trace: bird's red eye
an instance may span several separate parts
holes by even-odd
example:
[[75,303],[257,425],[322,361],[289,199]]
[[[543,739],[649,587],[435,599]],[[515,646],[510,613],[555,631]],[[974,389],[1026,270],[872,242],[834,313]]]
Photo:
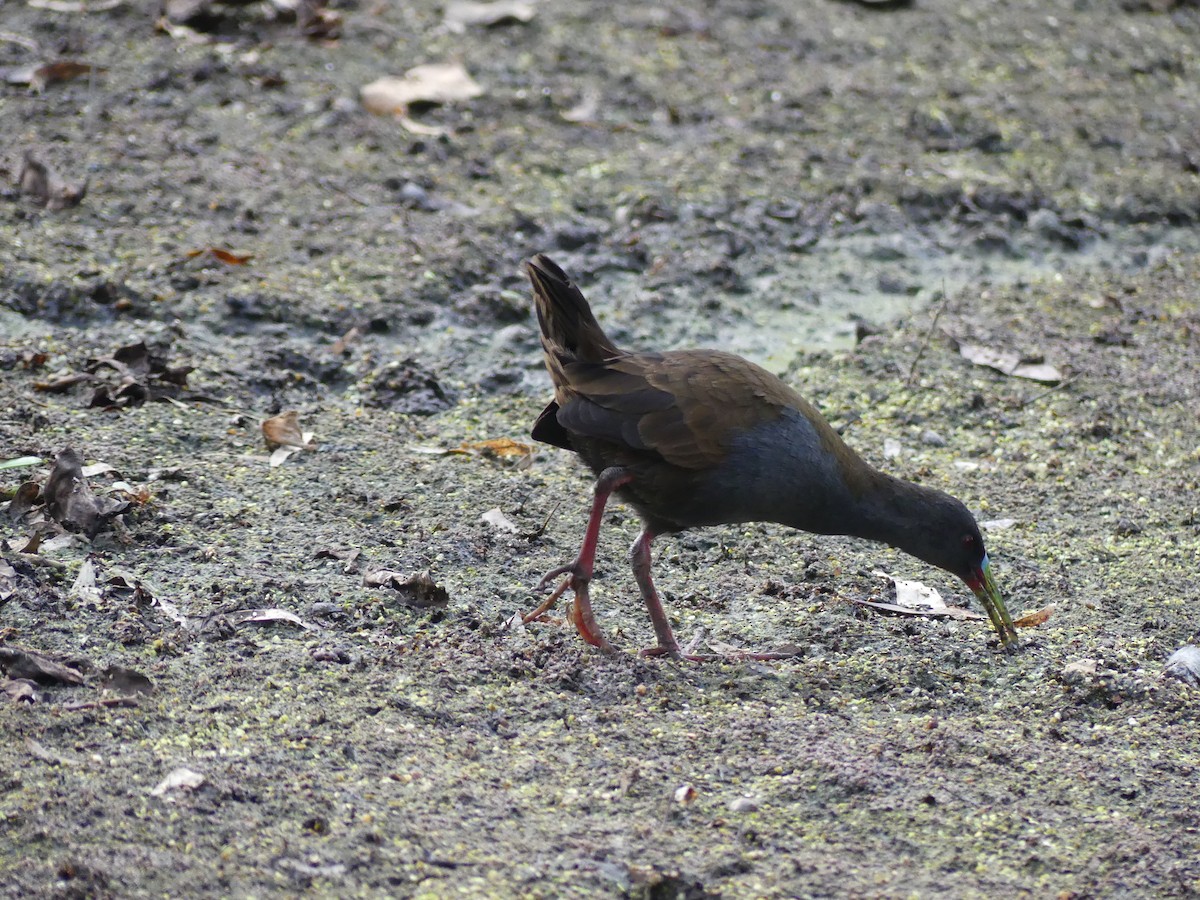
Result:
[[967,534],[962,537],[962,543],[965,547],[969,547],[973,546],[976,542],[974,535]]

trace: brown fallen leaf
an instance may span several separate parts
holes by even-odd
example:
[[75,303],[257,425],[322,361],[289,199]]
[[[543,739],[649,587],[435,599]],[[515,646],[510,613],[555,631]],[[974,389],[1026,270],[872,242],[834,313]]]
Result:
[[483,88],[473,80],[465,68],[459,63],[436,63],[417,66],[407,71],[403,77],[384,76],[362,87],[359,93],[364,106],[369,112],[382,115],[405,115],[413,105],[436,105],[473,99],[484,94]]
[[344,550],[331,548],[325,548],[317,551],[313,557],[317,559],[333,559],[341,562],[345,573],[351,573],[356,572],[361,551],[356,549],[348,549]]
[[114,697],[88,701],[81,701],[64,704],[61,708],[65,711],[82,711],[111,708],[138,708],[139,704],[134,697]]
[[498,438],[475,442],[462,442],[461,449],[467,451],[477,451],[486,456],[502,459],[529,457],[535,449],[530,445],[507,438]]
[[12,646],[0,645],[0,664],[12,679],[28,679],[45,684],[56,683],[79,685],[84,684],[84,676],[76,669],[65,665],[38,651]]
[[81,76],[93,73],[102,73],[108,70],[102,67],[70,60],[63,60],[42,65],[35,69],[29,82],[31,89],[38,92],[42,91],[48,85],[72,80]]
[[311,432],[306,435],[301,429],[299,421],[299,412],[295,410],[289,410],[263,421],[261,428],[268,448],[289,447],[299,449],[309,448],[312,436]]
[[2,692],[15,702],[35,703],[39,702],[41,698],[35,682],[26,678],[0,679],[0,692]]
[[199,249],[188,251],[185,256],[190,260],[205,255],[210,256],[218,261],[231,266],[241,266],[246,265],[254,258],[254,254],[236,254],[230,251],[214,246],[209,246]]
[[125,695],[148,695],[154,693],[154,686],[152,680],[147,676],[134,670],[117,665],[113,665],[106,668],[100,675],[100,683],[103,688]]
[[95,537],[101,527],[128,507],[129,503],[108,498],[97,498],[90,489],[82,473],[82,460],[72,448],[66,448],[58,454],[42,492],[47,512],[52,519],[71,531],[82,533],[90,539]]
[[1039,626],[1049,620],[1055,608],[1053,603],[1039,610],[1025,614],[1015,619],[1013,623],[1016,628],[1029,628]]
[[41,494],[41,487],[35,482],[30,481],[22,483],[15,493],[7,508],[7,515],[14,522],[20,521],[39,501]]
[[67,182],[34,157],[30,152],[26,151],[17,178],[22,193],[40,205],[51,211],[61,210],[79,205],[85,197],[89,183],[87,179],[80,183]]
[[428,570],[405,578],[398,572],[387,570],[378,570],[364,575],[364,587],[392,587],[399,595],[399,599],[410,607],[424,609],[440,609],[447,606],[449,597],[444,586],[436,584]]
[[95,380],[93,375],[83,373],[66,373],[58,375],[50,381],[34,382],[34,390],[50,393],[61,393],[66,391],[78,384]]

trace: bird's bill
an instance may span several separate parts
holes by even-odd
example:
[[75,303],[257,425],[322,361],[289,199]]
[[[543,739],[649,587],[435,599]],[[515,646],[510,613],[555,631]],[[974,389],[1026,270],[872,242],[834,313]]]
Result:
[[982,562],[978,567],[972,569],[967,583],[983,605],[1004,647],[1016,644],[1017,638],[1015,627],[999,590],[992,576],[988,557],[984,555]]

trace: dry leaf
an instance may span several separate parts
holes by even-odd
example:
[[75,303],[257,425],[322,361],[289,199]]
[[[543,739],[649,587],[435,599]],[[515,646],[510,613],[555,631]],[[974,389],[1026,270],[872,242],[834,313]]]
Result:
[[277,608],[266,608],[262,609],[247,611],[248,613],[245,617],[239,620],[238,624],[258,624],[278,622],[284,622],[296,625],[306,630],[312,630],[316,627],[304,621],[297,615],[289,611]]
[[210,246],[200,249],[188,251],[186,255],[188,259],[193,259],[203,255],[207,255],[227,265],[236,266],[246,265],[254,258],[254,254],[247,254],[239,255],[217,247]]
[[268,448],[274,448],[268,464],[273,468],[280,466],[293,454],[303,449],[312,449],[314,432],[302,432],[299,422],[299,413],[293,409],[264,421],[261,427]]
[[102,67],[66,60],[42,65],[35,69],[29,81],[32,90],[40,92],[50,84],[72,80],[81,76],[95,72],[100,73],[107,71]]
[[499,438],[470,443],[465,442],[461,445],[462,449],[468,451],[479,451],[485,455],[503,459],[525,457],[531,455],[534,449],[531,445],[523,443],[507,438]]
[[444,586],[435,583],[429,570],[405,578],[398,572],[387,570],[378,570],[364,575],[364,586],[371,587],[389,586],[397,591],[402,602],[411,607],[423,609],[427,608],[436,609],[444,608],[448,603],[448,593]]
[[1021,355],[1013,351],[1000,350],[976,344],[962,343],[959,347],[960,354],[966,359],[974,364],[994,369],[1008,376],[1023,378],[1044,383],[1056,384],[1062,381],[1062,373],[1053,366],[1043,363],[1023,363]]
[[1001,518],[1003,519],[987,520],[979,523],[980,528],[986,531],[995,531],[1006,530],[1014,526],[1018,520],[1011,518]]
[[1195,645],[1185,645],[1174,652],[1167,661],[1164,668],[1164,676],[1172,677],[1191,685],[1200,684],[1200,648]]
[[11,646],[0,645],[0,662],[10,677],[18,679],[24,678],[43,683],[62,683],[76,685],[84,684],[83,675],[76,669],[62,664],[39,652]]
[[15,593],[17,578],[17,572],[8,562],[0,557],[0,604],[6,601]]
[[893,589],[895,602],[880,602],[850,598],[852,603],[879,611],[893,614],[934,618],[975,619],[985,619],[984,615],[964,608],[948,606],[937,591],[919,582],[896,578],[890,574],[875,570],[874,575],[890,580]]
[[128,508],[128,503],[106,498],[97,498],[91,491],[82,473],[82,460],[72,448],[66,448],[58,454],[42,492],[47,512],[52,519],[70,530],[85,534],[89,539],[93,538],[104,524]]
[[24,678],[0,680],[0,691],[7,695],[10,699],[16,702],[35,703],[39,702],[41,698],[36,688],[35,682]]
[[518,530],[517,526],[509,519],[504,514],[497,506],[485,512],[481,517],[482,521],[492,526],[498,531],[512,534],[516,534]]
[[83,764],[79,758],[54,751],[32,738],[28,736],[25,741],[26,748],[31,757],[54,765],[74,766]]
[[450,31],[460,34],[468,26],[490,26],[512,23],[529,23],[535,16],[536,10],[533,4],[519,0],[495,0],[495,2],[474,2],[474,0],[451,0],[445,7],[444,20]]
[[1041,609],[1021,616],[1014,620],[1013,625],[1018,628],[1029,628],[1039,626],[1049,620],[1055,608],[1053,604]]
[[60,177],[30,153],[26,151],[18,177],[18,182],[22,193],[49,210],[54,211],[77,206],[86,196],[88,185],[87,179],[80,183],[71,183]]
[[103,598],[97,586],[94,567],[91,560],[87,559],[83,563],[75,580],[69,592],[69,596],[84,603],[98,603]]
[[101,684],[103,688],[125,695],[148,695],[154,692],[153,683],[149,677],[137,671],[121,666],[114,665],[106,668],[101,674]]
[[560,113],[560,117],[565,121],[575,124],[595,123],[600,101],[600,95],[593,93],[589,93],[584,95],[576,105]]
[[150,792],[151,796],[161,796],[171,791],[184,790],[195,790],[202,786],[206,780],[203,775],[185,767],[180,767],[171,772],[155,787]]
[[455,63],[440,63],[415,66],[402,77],[386,76],[364,86],[360,92],[364,107],[372,113],[404,115],[413,104],[439,104],[469,100],[483,95],[484,91],[470,76],[462,65]]
[[674,799],[676,803],[683,805],[688,805],[692,803],[697,796],[697,792],[692,784],[687,783],[678,787],[674,793]]
[[22,483],[15,493],[7,508],[7,515],[14,522],[20,521],[38,502],[41,496],[41,487],[35,482],[30,481]]

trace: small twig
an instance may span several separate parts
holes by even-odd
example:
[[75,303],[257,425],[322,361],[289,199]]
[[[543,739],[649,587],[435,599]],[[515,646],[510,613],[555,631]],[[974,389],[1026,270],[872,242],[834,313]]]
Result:
[[65,704],[61,708],[65,711],[77,711],[92,710],[100,708],[137,708],[139,705],[136,699],[131,697],[115,697],[103,699]]
[[318,184],[326,188],[341,194],[354,202],[366,207],[373,206],[373,202],[358,195],[354,192],[337,184],[329,178],[323,177],[317,179]]
[[35,53],[41,52],[37,41],[12,32],[0,32],[0,41],[7,43],[13,43],[24,47]]
[[906,390],[910,388],[916,376],[917,368],[931,341],[932,335],[936,328],[941,316],[948,304],[949,298],[943,282],[942,298],[937,306],[931,323],[925,334],[924,339],[912,363],[904,386]]
[[526,540],[532,541],[541,537],[545,532],[551,519],[557,512],[562,502],[556,504],[548,514],[542,524],[538,528],[531,532],[524,533],[520,536]]
[[1059,383],[1036,395],[1022,402],[1018,408],[1023,409],[1049,395],[1074,383],[1080,376],[1080,374],[1076,374],[1059,382]]

